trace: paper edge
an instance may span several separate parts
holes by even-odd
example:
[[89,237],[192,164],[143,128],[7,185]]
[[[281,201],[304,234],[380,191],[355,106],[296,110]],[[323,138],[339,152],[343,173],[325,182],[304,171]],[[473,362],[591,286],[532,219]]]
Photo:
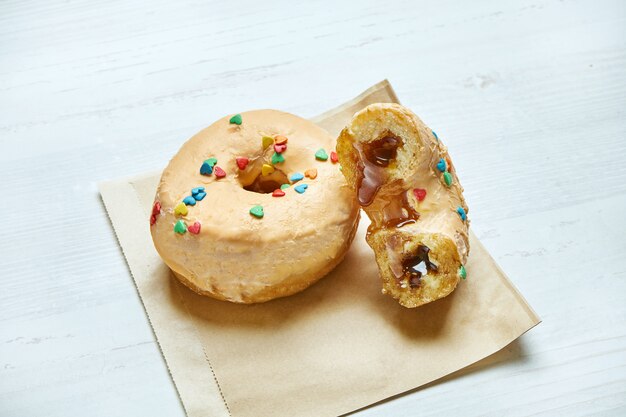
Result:
[[317,124],[326,119],[329,119],[344,111],[345,109],[355,105],[367,97],[380,90],[387,89],[390,95],[390,102],[400,103],[398,98],[391,84],[387,79],[383,79],[383,80],[373,85],[354,98],[343,103],[310,119],[313,122]]

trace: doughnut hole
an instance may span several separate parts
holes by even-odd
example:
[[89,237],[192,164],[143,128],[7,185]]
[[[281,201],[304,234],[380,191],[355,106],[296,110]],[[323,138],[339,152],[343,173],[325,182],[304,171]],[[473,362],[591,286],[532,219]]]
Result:
[[243,189],[252,192],[264,194],[272,193],[275,190],[280,188],[282,184],[289,184],[290,182],[286,174],[274,165],[275,171],[267,175],[262,175],[262,169],[263,161],[259,159],[249,165],[248,169],[238,175],[238,179]]

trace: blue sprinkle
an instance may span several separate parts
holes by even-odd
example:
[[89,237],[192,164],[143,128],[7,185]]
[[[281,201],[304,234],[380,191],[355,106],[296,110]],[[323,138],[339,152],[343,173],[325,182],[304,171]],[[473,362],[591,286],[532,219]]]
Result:
[[306,190],[308,188],[308,184],[301,184],[294,187],[295,191],[301,194],[303,194]]
[[213,171],[213,167],[209,164],[205,162],[204,162],[201,167],[200,170],[200,174],[205,175],[211,175]]
[[433,135],[437,140],[438,142],[439,140],[438,136],[435,131],[431,130],[431,131]]
[[462,221],[465,221],[467,218],[465,210],[461,207],[460,206],[457,208],[457,212],[461,218]]
[[436,166],[438,170],[442,172],[446,171],[447,167],[445,160],[442,157],[437,164]]
[[200,192],[192,196],[196,201],[200,201],[204,199],[206,195],[206,193],[204,192]]
[[188,196],[184,198],[183,201],[184,204],[189,206],[193,206],[197,203],[196,202],[195,198],[191,196]]
[[205,188],[203,187],[196,187],[191,190],[192,195],[195,196],[197,194],[205,191]]
[[305,176],[301,173],[297,172],[297,173],[292,174],[290,178],[289,178],[291,182],[296,182],[302,180],[304,177]]

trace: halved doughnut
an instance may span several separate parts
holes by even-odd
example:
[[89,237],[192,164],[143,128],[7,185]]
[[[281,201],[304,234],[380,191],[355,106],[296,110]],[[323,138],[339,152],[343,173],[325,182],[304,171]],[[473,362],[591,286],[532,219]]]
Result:
[[344,176],[357,194],[359,202],[371,220],[366,240],[374,251],[383,283],[383,291],[398,300],[404,307],[415,307],[446,296],[453,291],[459,281],[466,274],[464,266],[469,250],[467,206],[462,195],[463,191],[445,146],[439,140],[434,132],[409,110],[401,105],[376,103],[369,106],[356,114],[338,138],[337,149]]

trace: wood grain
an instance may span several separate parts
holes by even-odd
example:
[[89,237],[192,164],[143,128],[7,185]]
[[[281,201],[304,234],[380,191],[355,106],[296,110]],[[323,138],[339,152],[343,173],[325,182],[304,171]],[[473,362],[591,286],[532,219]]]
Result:
[[448,379],[357,413],[362,416],[463,415],[626,415],[626,274],[622,266],[626,225],[626,3],[619,1],[526,1],[428,2],[355,0],[346,2],[314,1],[295,6],[293,2],[143,1],[9,1],[0,2],[0,214],[3,220],[0,239],[0,416],[108,416],[147,415],[180,416],[184,415],[96,191],[97,181],[161,168],[185,139],[217,118],[243,109],[278,108],[309,117],[340,103],[382,78],[390,78],[402,102],[416,111],[448,144],[466,191],[472,226],[486,246],[545,321],[503,352]]

